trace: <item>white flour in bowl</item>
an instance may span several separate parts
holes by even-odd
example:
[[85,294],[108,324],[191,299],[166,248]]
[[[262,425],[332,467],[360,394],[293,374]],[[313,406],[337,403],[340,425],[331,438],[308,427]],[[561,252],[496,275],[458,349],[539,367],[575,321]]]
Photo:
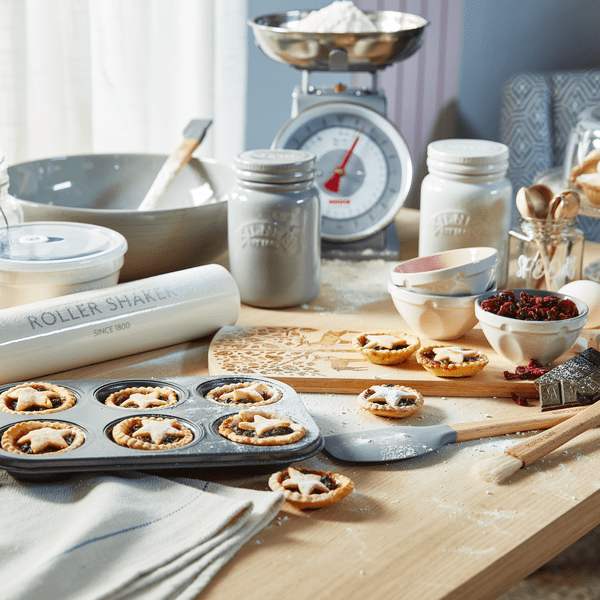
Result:
[[373,22],[358,8],[354,4],[351,0],[336,0],[330,5],[319,10],[313,11],[306,17],[298,21],[293,21],[288,23],[289,27],[295,30],[306,32],[329,33],[360,32],[375,32],[377,29]]

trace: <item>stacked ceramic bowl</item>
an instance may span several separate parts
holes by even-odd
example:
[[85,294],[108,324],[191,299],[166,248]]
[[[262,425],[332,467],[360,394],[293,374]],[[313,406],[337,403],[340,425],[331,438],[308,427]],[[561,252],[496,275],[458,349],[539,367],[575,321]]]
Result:
[[475,311],[475,301],[479,295],[495,289],[495,278],[498,259],[496,249],[487,247],[474,247],[446,251],[434,255],[419,257],[399,264],[391,271],[388,286],[388,290],[399,313],[411,328],[425,337],[435,340],[448,340],[460,338],[474,327],[478,321]]

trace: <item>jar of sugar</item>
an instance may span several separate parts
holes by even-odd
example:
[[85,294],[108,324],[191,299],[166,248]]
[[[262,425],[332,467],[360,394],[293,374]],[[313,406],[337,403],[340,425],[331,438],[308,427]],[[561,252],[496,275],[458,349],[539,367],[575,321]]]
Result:
[[228,235],[229,269],[239,288],[241,300],[246,304],[267,308],[289,307],[310,301],[316,297],[320,288],[320,228],[321,218],[318,192],[314,184],[316,157],[311,152],[283,149],[250,150],[239,155],[235,162],[237,183],[228,196]]
[[496,284],[499,289],[506,286],[508,267],[508,237],[512,199],[512,186],[506,175],[509,151],[506,145],[488,140],[450,139],[432,142],[428,145],[427,162],[429,173],[422,182],[420,201],[419,256],[424,256],[459,248],[486,246],[495,248],[498,252],[498,265],[496,275]]

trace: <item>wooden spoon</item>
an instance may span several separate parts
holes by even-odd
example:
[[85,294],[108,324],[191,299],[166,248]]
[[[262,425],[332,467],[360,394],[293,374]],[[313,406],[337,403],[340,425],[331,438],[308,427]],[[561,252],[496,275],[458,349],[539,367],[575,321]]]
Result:
[[535,208],[530,194],[528,188],[523,187],[518,190],[516,197],[516,205],[518,209],[521,216],[528,218],[535,218]]
[[580,207],[580,196],[576,191],[570,190],[566,190],[558,195],[561,199],[555,208],[554,213],[554,218],[558,220],[563,219],[569,219],[576,216]]
[[552,190],[547,186],[543,184],[536,184],[528,188],[529,195],[531,200],[534,212],[535,213],[534,218],[538,218],[542,219],[547,218],[549,210],[549,206],[554,197]]

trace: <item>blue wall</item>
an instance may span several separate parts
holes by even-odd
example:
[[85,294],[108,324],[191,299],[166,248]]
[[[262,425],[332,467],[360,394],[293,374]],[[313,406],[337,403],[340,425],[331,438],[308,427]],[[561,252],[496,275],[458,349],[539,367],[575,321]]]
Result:
[[[458,131],[460,136],[497,140],[499,136],[500,100],[502,82],[509,76],[520,71],[600,67],[600,0],[464,0],[463,13],[462,59],[458,102],[459,118]],[[249,30],[248,37],[249,50],[246,148],[269,147],[278,131],[290,117],[292,91],[301,81],[301,72],[287,65],[276,62],[266,57],[255,44],[253,34]],[[330,4],[330,0],[249,0],[249,17],[298,9],[317,9]],[[310,81],[316,85],[331,85],[343,80],[346,74],[312,74]]]

